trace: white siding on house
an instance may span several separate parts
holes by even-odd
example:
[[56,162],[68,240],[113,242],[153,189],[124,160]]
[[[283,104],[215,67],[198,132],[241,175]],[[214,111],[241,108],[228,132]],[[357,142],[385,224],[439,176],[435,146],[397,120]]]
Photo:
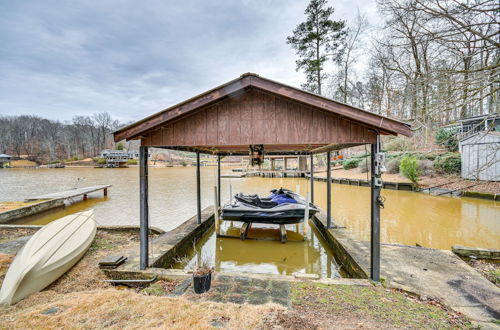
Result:
[[476,179],[490,181],[500,181],[500,134],[497,132],[479,132],[460,140],[460,148],[462,167],[462,177],[466,179]]

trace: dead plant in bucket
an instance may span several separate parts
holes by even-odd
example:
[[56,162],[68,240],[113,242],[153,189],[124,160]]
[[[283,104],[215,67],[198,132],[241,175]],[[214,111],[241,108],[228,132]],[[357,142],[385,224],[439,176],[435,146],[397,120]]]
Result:
[[206,256],[205,256],[200,259],[202,260],[198,260],[193,270],[193,276],[204,276],[213,273],[214,269],[214,267],[210,266],[210,259]]

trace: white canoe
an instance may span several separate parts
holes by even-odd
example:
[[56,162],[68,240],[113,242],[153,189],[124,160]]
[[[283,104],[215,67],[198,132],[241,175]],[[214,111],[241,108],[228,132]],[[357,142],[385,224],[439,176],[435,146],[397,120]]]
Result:
[[23,247],[18,253],[11,264],[5,277],[0,292],[0,304],[13,304],[33,293],[42,290],[70,269],[85,253],[91,245],[96,233],[97,226],[93,218],[93,209],[89,211],[73,214],[54,221],[41,228]]

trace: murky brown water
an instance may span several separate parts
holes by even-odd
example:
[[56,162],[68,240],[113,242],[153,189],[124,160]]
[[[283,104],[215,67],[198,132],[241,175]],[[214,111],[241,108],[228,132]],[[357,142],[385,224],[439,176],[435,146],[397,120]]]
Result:
[[[331,251],[314,227],[309,226],[306,232],[307,239],[304,240],[304,230],[303,225],[286,225],[288,240],[286,244],[280,244],[276,227],[263,224],[254,224],[247,237],[254,238],[267,239],[274,238],[276,241],[264,240],[248,240],[242,241],[236,238],[217,238],[213,230],[196,244],[196,248],[184,259],[173,267],[188,270],[193,269],[197,262],[204,258],[215,261],[214,266],[217,271],[265,273],[272,274],[291,275],[295,273],[302,273],[317,274],[322,278],[328,278],[345,277],[346,275],[337,264]],[[222,222],[221,233],[226,235],[239,236],[239,230],[240,224],[235,222],[232,228],[230,222]]]
[[[391,190],[383,190],[382,195],[386,196],[386,206],[381,213],[381,242],[412,245],[419,244],[425,247],[448,249],[454,244],[490,248],[500,248],[500,202],[468,198],[435,197],[416,193]],[[119,169],[68,168],[63,169],[10,169],[0,170],[0,201],[19,200],[36,195],[97,184],[113,184],[108,197],[104,198],[102,192],[90,195],[88,201],[79,201],[65,208],[22,220],[23,223],[41,224],[49,222],[62,216],[94,207],[96,220],[101,224],[139,224],[139,177],[137,168]],[[260,272],[291,274],[296,271],[310,272],[333,278],[338,274],[330,252],[314,232],[308,231],[312,237],[304,243],[291,242],[283,245],[277,242],[253,241],[242,242],[235,239],[215,239],[214,235],[206,237],[206,243],[199,246],[207,252],[216,254],[216,266],[225,270],[235,270],[256,269]],[[196,213],[195,167],[177,168],[150,168],[150,215],[152,225],[170,231]],[[359,239],[369,240],[370,230],[370,195],[367,187],[332,184],[333,217],[336,222],[345,226]],[[237,179],[222,179],[222,200],[229,200],[229,184],[234,192],[240,192],[266,194],[273,187],[284,187],[295,190],[298,184],[303,195],[309,190],[309,182],[300,178],[268,178],[252,177]],[[202,167],[202,208],[212,204],[216,167]],[[315,182],[315,203],[326,210],[326,183]],[[255,233],[266,232],[259,228]],[[223,168],[223,172],[229,172],[229,168]]]

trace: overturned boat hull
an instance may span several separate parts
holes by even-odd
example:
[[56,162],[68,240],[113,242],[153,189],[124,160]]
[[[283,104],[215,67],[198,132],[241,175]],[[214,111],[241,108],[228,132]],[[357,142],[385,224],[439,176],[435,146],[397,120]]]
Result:
[[93,218],[93,210],[74,214],[54,221],[41,228],[23,247],[17,254],[4,279],[0,293],[0,304],[14,304],[29,295],[45,288],[66,272],[81,259],[91,245],[96,233],[97,226]]

